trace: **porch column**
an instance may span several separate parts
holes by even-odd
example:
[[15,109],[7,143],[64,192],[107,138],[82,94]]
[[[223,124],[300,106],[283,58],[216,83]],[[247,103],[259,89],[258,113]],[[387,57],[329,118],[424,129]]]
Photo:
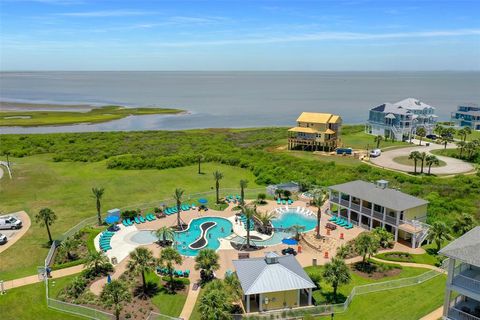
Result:
[[300,301],[301,289],[298,289],[297,292],[297,307],[301,306],[300,305]]
[[416,238],[417,235],[416,234],[412,234],[411,239],[411,247],[414,248],[415,248]]
[[262,312],[263,310],[263,295],[261,292],[259,295],[259,311]]
[[250,295],[246,295],[245,297],[246,301],[246,312],[249,313],[250,313]]
[[450,286],[451,285],[453,281],[455,264],[455,259],[450,258],[449,261],[448,265],[447,278],[447,283],[446,287],[444,303],[443,314],[444,317],[447,317],[450,306],[451,291]]
[[308,291],[308,304],[309,306],[312,305],[312,288],[309,288]]
[[348,220],[349,224],[350,223],[351,215],[351,209],[349,208],[347,212]]
[[382,220],[385,221],[386,220],[386,216],[387,208],[385,207],[383,207],[383,215]]
[[394,240],[396,243],[398,240],[398,227],[395,227]]

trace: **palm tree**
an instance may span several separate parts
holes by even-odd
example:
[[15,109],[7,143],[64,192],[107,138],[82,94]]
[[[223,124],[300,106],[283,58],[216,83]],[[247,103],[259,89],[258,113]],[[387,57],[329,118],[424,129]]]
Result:
[[327,199],[326,193],[325,190],[321,189],[314,193],[313,201],[317,207],[317,228],[316,237],[320,239],[320,233],[321,213],[321,209]]
[[472,142],[467,142],[465,146],[465,150],[467,153],[467,157],[468,159],[472,159],[473,155],[476,151],[478,147],[478,144],[474,141],[470,141]]
[[463,130],[464,134],[463,132],[463,141],[465,142],[467,138],[467,136],[471,134],[472,133],[472,129],[469,127],[464,127]]
[[105,285],[103,290],[101,294],[101,300],[107,305],[113,305],[114,307],[116,320],[120,320],[120,313],[123,307],[122,303],[131,301],[131,295],[127,285],[119,280],[112,280],[110,283]]
[[240,282],[236,274],[235,273],[231,273],[226,275],[224,279],[224,283],[227,287],[229,297],[231,297],[233,301],[236,301],[242,298],[242,291]]
[[157,262],[150,250],[144,247],[139,247],[129,254],[130,259],[127,266],[129,270],[136,275],[141,274],[142,278],[142,285],[143,293],[145,294],[147,290],[145,275],[145,273],[154,270]]
[[97,211],[98,223],[100,225],[102,224],[101,217],[101,200],[103,196],[105,189],[101,187],[100,188],[94,187],[92,189],[93,196],[96,200],[96,207]]
[[225,290],[214,289],[210,289],[203,294],[200,299],[199,309],[200,313],[200,320],[226,320],[231,319],[230,311],[231,307],[231,298],[227,294]]
[[337,289],[340,284],[341,285],[348,284],[351,280],[350,270],[343,259],[336,258],[332,258],[331,262],[328,263],[324,266],[323,279],[332,286],[333,290],[333,302],[336,303]]
[[41,226],[45,226],[47,230],[49,239],[49,243],[52,243],[52,238],[51,234],[50,229],[49,227],[54,223],[57,218],[56,214],[51,209],[47,208],[42,208],[39,212],[35,217],[35,221]]
[[421,166],[421,170],[420,173],[423,174],[424,168],[425,158],[426,160],[427,154],[425,152],[421,152],[420,155]]
[[419,146],[420,144],[421,146],[422,140],[426,135],[426,131],[424,127],[420,127],[416,130],[416,134],[419,138]]
[[162,243],[165,244],[167,243],[167,240],[174,240],[175,234],[174,230],[171,228],[166,226],[162,226],[162,227],[155,231],[155,236],[160,239],[161,238],[162,239]]
[[444,145],[444,149],[446,149],[448,143],[453,141],[454,129],[452,128],[445,128],[441,131],[440,140]]
[[418,151],[415,151],[411,152],[408,158],[409,159],[413,159],[414,163],[414,172],[416,175],[417,171],[417,162],[420,158],[421,160],[421,153]]
[[201,171],[201,162],[203,158],[203,156],[202,155],[198,155],[197,159],[198,161],[198,174],[199,174],[203,173]]
[[213,272],[219,269],[220,267],[218,260],[219,260],[219,257],[215,250],[211,249],[202,249],[199,253],[195,258],[195,270],[203,270],[206,279],[213,279]]
[[444,127],[439,123],[438,122],[435,126],[434,131],[433,129],[434,133],[435,133],[440,136],[441,136],[444,129]]
[[267,234],[269,232],[270,226],[271,221],[275,218],[275,215],[271,212],[265,212],[263,213],[257,213],[256,218],[260,221],[262,225],[263,233]]
[[429,154],[429,155],[426,156],[425,161],[428,167],[428,175],[430,175],[432,165],[434,165],[438,166],[440,163],[439,159],[434,155]]
[[92,251],[87,255],[85,263],[87,269],[93,269],[96,276],[99,272],[105,265],[109,264],[109,260],[105,253],[96,251]]
[[350,254],[351,250],[351,246],[349,245],[341,245],[341,246],[337,248],[336,255],[337,258],[344,259]]
[[452,239],[453,238],[449,235],[450,230],[446,224],[444,222],[440,221],[435,221],[431,226],[428,237],[429,240],[435,242],[437,246],[437,253],[441,248],[442,242],[448,240]]
[[278,188],[275,190],[275,194],[277,195],[277,198],[282,198],[283,190]]
[[457,216],[454,223],[452,227],[453,231],[461,235],[462,235],[474,228],[477,224],[477,223],[473,215],[466,213],[462,213],[461,215]]
[[366,232],[361,234],[355,239],[355,249],[356,253],[362,256],[362,264],[365,264],[366,262],[367,255],[370,256],[378,251],[379,246],[379,242],[378,241],[374,236]]
[[247,188],[248,184],[248,180],[242,180],[244,179],[240,180],[241,196],[241,205],[244,205],[245,204],[244,189]]
[[242,205],[241,208],[241,210],[246,219],[246,224],[247,238],[246,236],[247,244],[247,248],[250,248],[250,230],[251,224],[250,226],[251,221],[256,214],[256,209],[251,207],[251,206]]
[[456,143],[459,150],[460,151],[459,156],[462,157],[463,152],[467,143],[464,141],[459,141]]
[[296,225],[292,225],[289,229],[290,231],[295,233],[295,238],[298,242],[300,239],[300,233],[304,231],[305,230],[305,226],[294,224]]
[[61,242],[60,249],[66,256],[68,260],[73,260],[73,257],[71,253],[79,244],[79,242],[77,239],[73,238],[67,238]]
[[182,263],[182,257],[178,251],[175,248],[171,247],[167,247],[160,252],[160,256],[159,260],[161,264],[167,268],[170,277],[169,281],[170,287],[171,292],[174,292],[174,281],[173,277],[174,269],[174,264],[178,264]]
[[215,184],[216,190],[216,200],[217,204],[220,203],[219,194],[219,187],[220,189],[219,181],[224,177],[223,173],[219,172],[220,171],[216,171],[212,173],[215,180],[216,186]]
[[378,149],[380,145],[381,141],[385,140],[384,139],[383,136],[379,135],[378,135],[374,137],[374,143],[376,143],[376,148]]
[[177,210],[177,229],[182,230],[183,228],[183,222],[181,219],[180,215],[182,199],[183,198],[184,190],[180,188],[176,188],[174,193],[173,197],[176,202]]

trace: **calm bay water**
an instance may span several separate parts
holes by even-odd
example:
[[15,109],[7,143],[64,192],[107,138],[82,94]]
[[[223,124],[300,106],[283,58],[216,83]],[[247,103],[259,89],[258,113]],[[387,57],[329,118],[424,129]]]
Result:
[[396,102],[408,97],[414,97],[436,107],[440,120],[448,120],[450,114],[458,104],[466,102],[480,102],[480,72],[9,72],[0,74],[0,100],[6,101],[67,104],[117,104],[131,106],[173,107],[188,110],[190,114],[170,116],[135,116],[101,124],[27,128],[12,127],[0,129],[0,133],[29,133],[140,130],[166,130],[221,127],[293,126],[296,118],[303,111],[340,113],[346,123],[362,123],[367,119],[369,108],[387,102]]

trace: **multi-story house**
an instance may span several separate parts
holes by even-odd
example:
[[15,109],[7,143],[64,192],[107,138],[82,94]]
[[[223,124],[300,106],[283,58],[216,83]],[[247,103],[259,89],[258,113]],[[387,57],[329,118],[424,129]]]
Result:
[[441,249],[440,253],[448,257],[448,272],[446,290],[444,305],[443,319],[456,320],[480,320],[480,226],[473,229]]
[[428,234],[429,227],[426,223],[428,201],[409,195],[397,190],[388,187],[388,182],[384,180],[380,180],[374,183],[358,180],[328,187],[329,191],[329,210],[332,215],[343,217],[353,224],[368,230],[378,227],[382,227],[393,234],[395,241],[402,241],[408,243],[413,248],[419,247],[426,238]]
[[469,127],[473,130],[480,130],[480,107],[475,104],[464,104],[457,107],[457,111],[451,114],[451,121],[455,123],[458,127]]
[[365,132],[374,135],[380,135],[389,138],[393,138],[400,141],[408,139],[415,134],[417,128],[422,127],[426,129],[427,134],[432,133],[437,121],[437,117],[435,114],[435,108],[411,97],[395,103],[385,103],[369,110],[369,118],[365,127]]
[[297,126],[288,130],[288,149],[291,150],[297,149],[313,151],[330,151],[335,149],[339,145],[340,133],[342,121],[341,117],[337,115],[326,113],[319,113],[303,112],[297,120]]

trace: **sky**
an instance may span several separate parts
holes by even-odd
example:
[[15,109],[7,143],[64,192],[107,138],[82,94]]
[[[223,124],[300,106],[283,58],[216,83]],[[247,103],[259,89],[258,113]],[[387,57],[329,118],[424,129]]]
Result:
[[142,1],[104,0],[0,0],[0,71],[53,70],[270,70],[386,71],[390,70],[409,71],[454,70],[480,71],[480,1],[371,0],[311,0],[307,1],[251,0]]

